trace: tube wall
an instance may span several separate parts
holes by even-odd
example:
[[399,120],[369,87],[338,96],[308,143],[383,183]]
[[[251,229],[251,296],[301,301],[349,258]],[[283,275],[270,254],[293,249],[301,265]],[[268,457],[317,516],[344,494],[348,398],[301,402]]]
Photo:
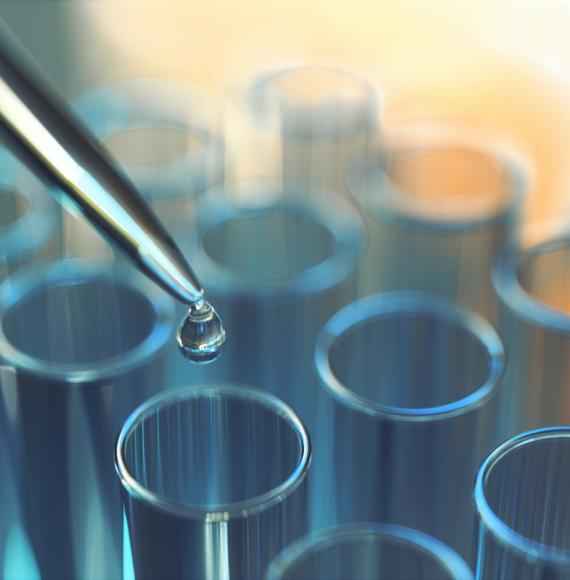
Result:
[[385,293],[365,298],[344,308],[325,325],[318,338],[315,357],[317,371],[322,384],[317,429],[314,435],[315,457],[311,494],[315,526],[356,521],[380,521],[408,526],[435,536],[467,559],[471,553],[473,518],[470,500],[472,482],[481,459],[494,446],[493,434],[496,418],[495,400],[503,370],[503,349],[498,336],[486,321],[440,297],[421,293]]
[[566,221],[546,221],[523,229],[499,255],[493,268],[493,282],[500,301],[500,331],[510,357],[502,413],[504,420],[503,439],[521,431],[546,425],[568,424],[570,420],[568,402],[570,395],[570,369],[567,362],[570,355],[570,304],[568,300],[570,285],[570,227]]
[[191,260],[200,272],[209,297],[223,319],[228,337],[223,357],[206,372],[208,378],[239,381],[268,389],[288,403],[311,428],[317,389],[312,356],[317,331],[331,314],[354,297],[356,291],[354,274],[364,241],[363,225],[355,209],[345,200],[329,191],[314,193],[299,185],[295,193],[269,182],[251,181],[211,191],[201,197],[198,207],[198,246]]
[[465,562],[448,547],[427,535],[408,528],[387,524],[351,524],[325,529],[302,538],[284,550],[272,563],[266,575],[266,580],[372,580],[383,579],[446,580],[472,580],[473,574]]
[[228,384],[182,388],[162,394],[144,404],[131,415],[120,434],[116,450],[116,468],[122,484],[136,579],[179,578],[207,580],[252,580],[260,578],[272,558],[289,543],[306,532],[306,506],[305,481],[311,458],[309,437],[303,425],[292,410],[274,396],[250,387]]
[[9,443],[11,469],[15,475],[23,529],[28,538],[42,579],[81,578],[120,578],[122,574],[122,524],[119,492],[113,472],[113,446],[115,436],[129,412],[157,389],[162,380],[161,355],[172,330],[172,305],[170,299],[131,270],[122,272],[104,263],[65,261],[41,268],[32,266],[4,284],[0,290],[0,355],[3,365],[1,380],[1,419],[4,436]]
[[568,498],[567,485],[570,475],[570,427],[546,428],[521,434],[502,444],[485,460],[479,471],[475,485],[474,500],[479,522],[476,578],[482,579],[493,578],[498,580],[548,578],[554,580],[570,578],[570,502]]
[[353,198],[362,207],[370,239],[362,266],[360,279],[362,295],[383,291],[415,290],[441,294],[493,320],[496,307],[490,273],[492,259],[518,221],[526,186],[522,163],[505,153],[493,149],[493,141],[476,139],[445,126],[420,126],[397,130],[381,144],[371,149],[367,157],[358,161],[348,172],[348,186]]

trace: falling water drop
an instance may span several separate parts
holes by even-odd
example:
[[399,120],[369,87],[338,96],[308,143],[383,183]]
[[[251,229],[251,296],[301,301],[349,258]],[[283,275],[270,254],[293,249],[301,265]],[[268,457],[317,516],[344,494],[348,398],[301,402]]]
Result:
[[178,330],[177,339],[179,347],[184,356],[199,364],[209,363],[217,359],[220,354],[226,338],[225,330],[217,313],[207,301],[202,299],[190,306]]

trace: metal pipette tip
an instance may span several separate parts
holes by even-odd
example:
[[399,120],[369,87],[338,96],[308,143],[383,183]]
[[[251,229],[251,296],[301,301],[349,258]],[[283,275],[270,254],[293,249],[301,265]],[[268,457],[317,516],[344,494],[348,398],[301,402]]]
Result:
[[202,364],[211,363],[219,357],[226,339],[226,334],[220,318],[209,302],[202,298],[190,305],[184,319],[178,329],[177,340],[180,349],[183,355],[195,363]]

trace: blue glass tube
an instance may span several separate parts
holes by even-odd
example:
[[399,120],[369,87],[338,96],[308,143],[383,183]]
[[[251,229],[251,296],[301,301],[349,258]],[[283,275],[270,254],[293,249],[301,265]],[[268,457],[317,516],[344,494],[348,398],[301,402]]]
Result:
[[[177,242],[183,240],[193,228],[193,206],[197,194],[223,182],[226,156],[223,140],[217,129],[219,123],[218,114],[211,105],[212,100],[205,90],[189,82],[152,77],[127,79],[92,89],[78,98],[73,106],[75,112],[118,161],[152,206]],[[92,235],[87,239],[84,233],[87,229],[83,223],[68,219],[67,225],[70,251],[80,246],[83,251],[104,252],[101,241],[93,251]]]
[[414,292],[380,294],[365,298],[347,306],[328,321],[318,336],[314,362],[322,385],[317,426],[314,436],[315,459],[311,488],[314,526],[357,521],[380,521],[408,526],[430,534],[447,544],[465,558],[471,557],[473,520],[470,498],[473,478],[483,457],[494,445],[493,432],[496,420],[495,402],[504,368],[504,355],[502,345],[495,331],[484,319],[438,296]]
[[11,465],[16,481],[22,518],[21,526],[30,543],[42,579],[78,578],[120,578],[122,571],[120,496],[113,469],[113,451],[115,436],[130,411],[157,390],[162,380],[162,352],[173,331],[171,299],[131,269],[124,271],[103,262],[63,261],[48,266],[27,268],[0,287],[0,359],[2,363],[0,413],[2,432],[9,444]]
[[570,503],[568,493],[568,483],[570,476],[570,427],[538,429],[518,435],[502,444],[485,459],[477,475],[474,494],[474,501],[479,523],[476,576],[480,579],[494,578],[498,580],[547,578],[551,580],[562,580],[570,577]]
[[[228,338],[222,358],[204,372],[209,380],[234,380],[268,389],[289,404],[311,428],[317,390],[312,355],[317,332],[327,319],[344,304],[353,299],[356,290],[354,274],[364,242],[363,226],[356,210],[342,197],[329,191],[310,190],[302,186],[283,188],[273,182],[259,180],[243,182],[209,191],[200,198],[197,208],[197,246],[192,259],[225,325]],[[181,371],[192,381],[192,375],[184,367]]]
[[570,370],[567,363],[570,349],[570,219],[555,219],[523,228],[500,253],[493,267],[493,283],[499,298],[500,332],[510,356],[502,414],[504,418],[503,439],[521,431],[546,425],[566,424],[570,423],[570,413],[567,402],[570,395]]
[[379,144],[370,147],[368,156],[356,162],[347,173],[348,188],[364,213],[370,241],[361,269],[361,295],[383,291],[415,290],[442,294],[494,321],[496,305],[490,274],[492,259],[519,220],[528,182],[525,163],[505,147],[496,145],[493,140],[474,137],[450,126],[418,123],[415,127],[396,129]]
[[347,524],[314,532],[295,542],[274,559],[266,574],[266,580],[376,580],[380,579],[401,580],[473,580],[473,574],[465,561],[446,545],[425,534],[409,528],[389,524],[369,523],[365,524]]
[[58,242],[60,238],[58,230],[59,222],[59,210],[51,196],[49,189],[41,184],[20,162],[4,149],[0,149],[0,281],[8,277],[27,263],[44,259],[50,254],[58,252]]
[[274,396],[258,389],[228,383],[180,388],[158,395],[138,408],[127,420],[118,438],[116,449],[116,467],[122,486],[132,554],[134,575],[137,579],[176,578],[207,580],[248,580],[260,578],[272,558],[288,544],[306,532],[306,504],[305,481],[311,458],[310,440],[305,428],[292,410]]
[[299,183],[313,187],[327,187],[340,192],[345,188],[344,170],[348,161],[364,154],[371,136],[377,132],[379,117],[379,97],[376,89],[365,80],[345,70],[326,67],[295,67],[271,71],[259,76],[250,87],[248,97],[254,128],[260,133],[274,135],[280,146],[280,173],[284,184]]

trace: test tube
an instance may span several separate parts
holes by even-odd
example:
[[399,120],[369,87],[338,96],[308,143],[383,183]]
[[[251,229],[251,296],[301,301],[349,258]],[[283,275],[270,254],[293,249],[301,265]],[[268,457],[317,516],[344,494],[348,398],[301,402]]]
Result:
[[[0,282],[11,278],[21,268],[28,264],[41,262],[59,250],[58,219],[58,210],[47,187],[43,186],[21,163],[6,150],[0,148]],[[21,516],[17,499],[17,487],[9,457],[10,453],[9,444],[5,437],[0,437],[0,536],[0,575],[8,580],[19,578],[40,579],[37,575],[37,565],[27,536],[21,525]],[[0,367],[0,375],[5,374],[4,370]]]
[[361,270],[361,295],[383,291],[411,290],[432,292],[446,296],[492,320],[495,316],[496,303],[490,277],[492,258],[518,221],[528,178],[523,171],[523,161],[493,139],[465,133],[451,126],[419,123],[413,126],[394,129],[380,144],[370,148],[368,156],[356,162],[347,173],[348,187],[365,214],[370,240]]
[[376,580],[380,579],[403,580],[473,580],[473,573],[463,559],[444,544],[425,534],[409,528],[389,524],[375,523],[361,524],[347,524],[314,532],[295,542],[274,559],[266,574],[266,580]]
[[176,578],[207,580],[248,580],[260,578],[272,558],[288,544],[306,532],[306,505],[305,480],[311,459],[310,439],[304,426],[291,409],[273,395],[258,389],[229,383],[186,387],[162,393],[144,404],[131,414],[120,433],[116,447],[116,469],[121,481],[133,560],[134,575],[137,579]]
[[520,434],[502,444],[485,459],[477,475],[474,494],[474,503],[479,523],[476,577],[482,579],[493,578],[497,580],[524,579],[540,579],[558,580],[570,578],[570,502],[568,496],[568,481],[570,477],[570,427],[549,427]]
[[499,254],[493,268],[493,283],[499,298],[500,332],[510,357],[506,380],[503,410],[503,439],[525,430],[547,425],[566,424],[570,422],[568,403],[570,396],[570,369],[567,363],[570,352],[570,303],[568,298],[570,286],[570,220],[554,219],[524,227]]
[[[223,182],[225,157],[223,141],[216,128],[219,121],[217,113],[211,105],[212,100],[205,90],[189,82],[160,78],[136,78],[122,80],[90,90],[78,98],[73,106],[74,111],[117,160],[145,197],[177,242],[191,231],[193,224],[193,206],[196,194]],[[100,240],[95,247],[94,236],[85,237],[85,224],[69,218],[67,222],[70,249],[80,248],[83,256],[86,251],[100,253],[105,251]]]
[[120,496],[113,469],[113,451],[115,436],[130,411],[156,390],[161,381],[161,354],[172,332],[172,304],[169,298],[132,269],[125,271],[106,263],[68,260],[23,270],[0,287],[0,359],[2,363],[0,413],[3,436],[8,442],[9,458],[16,481],[22,515],[22,528],[28,538],[42,579],[81,578],[120,578],[122,573],[121,531],[122,527]]
[[382,521],[411,527],[427,533],[444,542],[466,559],[471,556],[473,523],[470,496],[475,473],[483,457],[493,446],[496,395],[503,372],[504,356],[502,345],[493,328],[482,318],[439,296],[415,292],[393,292],[364,298],[345,307],[328,321],[318,336],[315,353],[315,364],[322,385],[317,426],[314,436],[315,459],[311,488],[313,527],[357,521]]
[[285,185],[291,182],[317,187],[326,187],[339,191],[345,188],[344,171],[346,163],[354,157],[360,157],[365,153],[371,136],[376,133],[379,115],[379,98],[376,89],[365,80],[345,70],[328,67],[301,66],[273,71],[259,76],[250,88],[249,101],[255,130],[258,134],[274,136],[280,143],[280,174]]
[[324,322],[339,308],[353,298],[356,290],[354,273],[364,242],[363,226],[356,210],[347,200],[332,192],[311,190],[302,186],[284,188],[270,181],[244,181],[208,192],[200,198],[197,208],[197,247],[192,258],[225,325],[228,338],[223,356],[216,364],[205,370],[207,379],[233,380],[269,389],[293,408],[311,428],[317,390],[312,355],[316,334]]
[[0,282],[27,263],[44,259],[51,253],[58,252],[58,210],[48,188],[44,186],[15,158],[6,150],[0,148]]

